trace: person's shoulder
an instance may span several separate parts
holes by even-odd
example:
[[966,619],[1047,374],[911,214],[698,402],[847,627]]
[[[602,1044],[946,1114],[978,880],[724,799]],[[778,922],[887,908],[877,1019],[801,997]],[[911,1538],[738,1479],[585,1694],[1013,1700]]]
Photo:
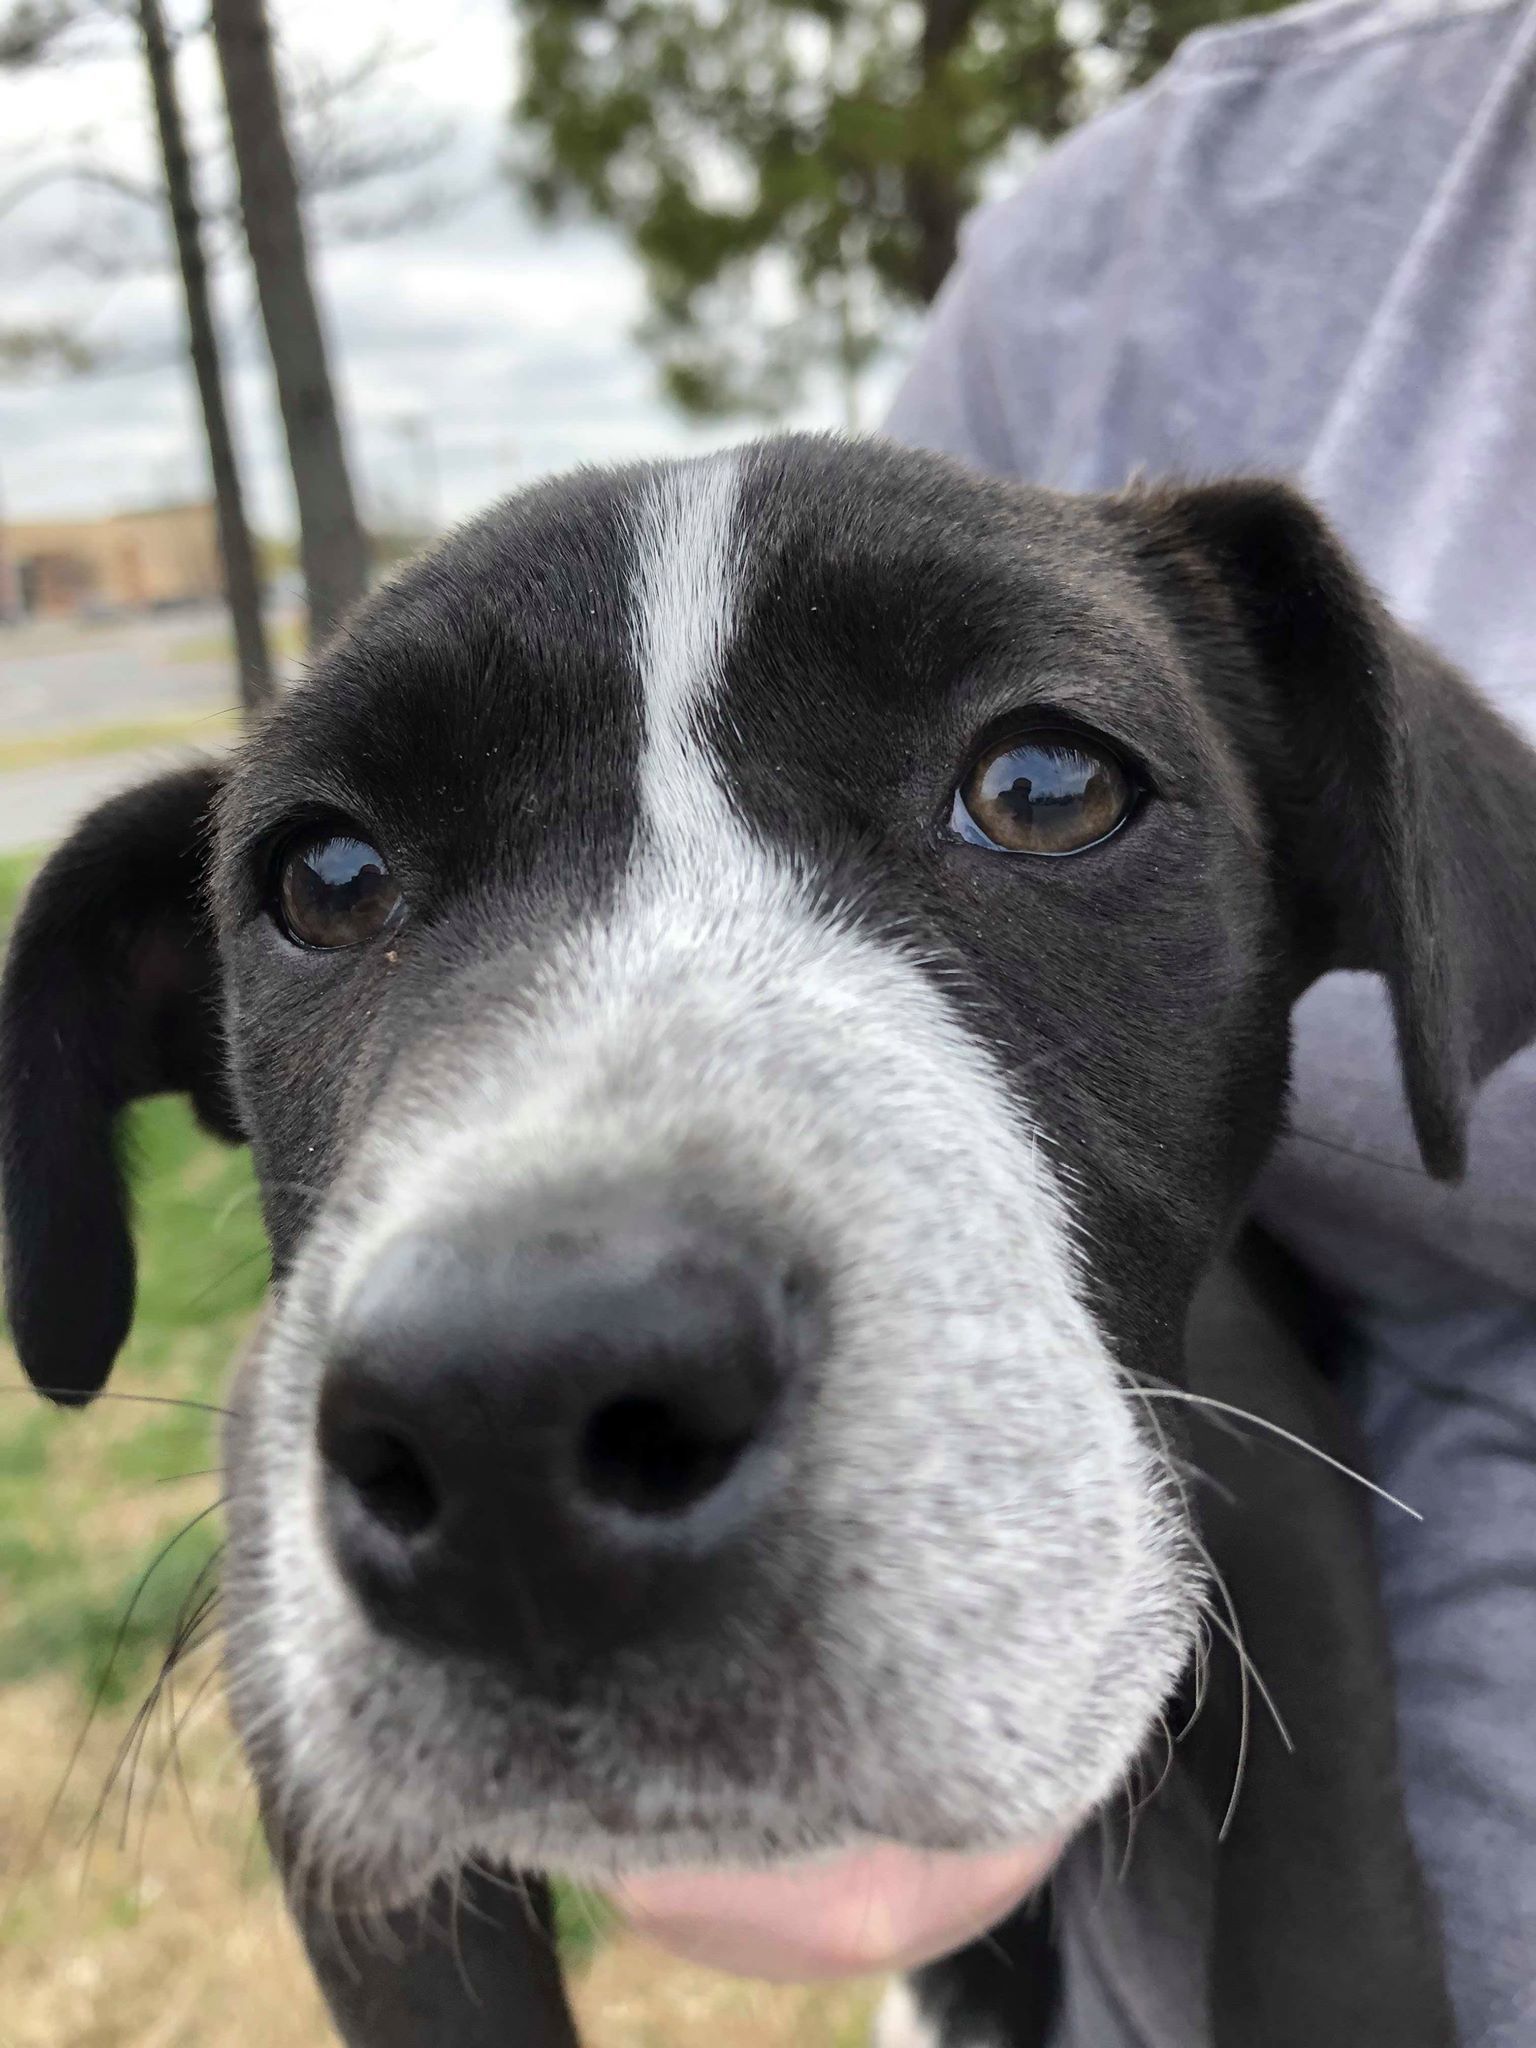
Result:
[[1303,4],[1199,30],[1188,36],[1147,94],[1237,76],[1268,73],[1294,66],[1349,59],[1384,41],[1436,34],[1459,23],[1475,24],[1521,11],[1522,0],[1303,0]]
[[[1279,101],[1294,98],[1299,119],[1315,97],[1317,67],[1378,69],[1382,46],[1394,40],[1409,47],[1403,61],[1411,63],[1414,38],[1429,46],[1457,26],[1497,44],[1532,0],[1305,0],[1303,5],[1195,31],[1151,82],[1082,124],[1042,155],[1019,187],[973,214],[965,239],[968,266],[983,275],[1011,270],[1022,247],[1039,256],[1057,252],[1077,270],[1105,251],[1126,228],[1127,196],[1140,190],[1143,167],[1158,159],[1165,179],[1170,158],[1187,164],[1204,159],[1227,137],[1252,132],[1257,97]],[[1357,89],[1361,118],[1369,112],[1372,88],[1362,79]]]
[[1123,99],[1103,113],[1086,120],[1048,148],[1043,147],[1020,182],[1004,194],[977,207],[961,229],[967,271],[980,275],[1009,270],[1020,245],[1037,245],[1041,256],[1054,249],[1071,258],[1073,267],[1093,261],[1101,234],[1111,233],[1139,157],[1160,120],[1151,87]]

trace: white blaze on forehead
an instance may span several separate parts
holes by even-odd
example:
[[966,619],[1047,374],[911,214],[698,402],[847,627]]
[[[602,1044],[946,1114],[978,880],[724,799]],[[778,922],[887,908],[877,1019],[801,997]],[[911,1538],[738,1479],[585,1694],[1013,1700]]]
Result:
[[[728,1200],[755,1205],[784,1241],[813,1250],[834,1294],[836,1344],[808,1410],[785,1568],[813,1588],[801,1625],[819,1660],[776,1704],[736,1685],[751,1660],[722,1658],[720,1786],[738,1806],[747,1744],[763,1765],[762,1824],[671,1838],[674,1861],[752,1864],[768,1839],[827,1849],[875,1834],[915,1844],[1001,1848],[1061,1831],[1111,1792],[1185,1660],[1195,1591],[1171,1493],[1155,1466],[1080,1287],[1068,1202],[1015,1088],[908,945],[829,910],[794,855],[747,828],[712,753],[749,562],[739,459],[678,464],[642,479],[628,513],[627,605],[643,700],[640,854],[609,902],[556,937],[514,1007],[489,1003],[397,1071],[358,1164],[359,1207],[328,1245],[316,1236],[263,1367],[261,1436],[272,1496],[267,1554],[284,1730],[308,1795],[360,1856],[372,1841],[437,1868],[464,1852],[594,1874],[656,1853],[643,1815],[694,1811],[709,1789],[708,1756],[640,1778],[636,1840],[614,1841],[595,1820],[591,1789],[634,1771],[627,1733],[647,1700],[591,1701],[586,1736],[596,1775],[546,1811],[529,1789],[572,1767],[567,1732],[514,1797],[484,1757],[505,1757],[506,1730],[473,1703],[450,1668],[371,1636],[332,1569],[319,1532],[313,1433],[303,1395],[323,1341],[301,1304],[337,1309],[389,1240],[483,1200],[520,1206],[585,1185],[711,1173]],[[785,1788],[779,1763],[813,1727],[844,1730]]]
[[736,621],[740,576],[738,519],[741,477],[740,458],[727,454],[660,470],[649,482],[633,520],[636,551],[632,591],[632,636],[641,685],[644,732],[640,769],[641,806],[654,836],[674,847],[689,840],[703,812],[718,822],[723,800],[703,735],[703,717],[722,689],[725,657]]

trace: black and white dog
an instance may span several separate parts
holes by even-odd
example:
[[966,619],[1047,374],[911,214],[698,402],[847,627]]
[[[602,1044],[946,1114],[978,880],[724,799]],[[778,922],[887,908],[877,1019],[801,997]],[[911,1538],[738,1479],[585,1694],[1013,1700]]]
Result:
[[[960,2048],[1151,2041],[1187,2048],[1427,2048],[1453,2039],[1433,1926],[1402,1818],[1366,1497],[1331,1466],[1208,1427],[1191,1395],[1245,1409],[1353,1463],[1313,1303],[1241,1216],[1284,1111],[1289,1006],[1328,967],[1372,967],[1391,983],[1408,1094],[1428,1169],[1457,1172],[1469,1089],[1536,1028],[1536,760],[1455,675],[1384,616],[1316,515],[1282,487],[1250,482],[1074,501],[887,447],[790,438],[699,461],[572,477],[505,503],[381,590],[227,769],[190,768],[106,805],[48,862],[21,915],[5,984],[0,1054],[10,1315],[28,1373],[68,1400],[98,1389],[130,1322],[134,1276],[112,1121],[134,1095],[184,1087],[212,1128],[253,1145],[278,1279],[239,1381],[229,1442],[228,1662],[234,1707],[313,1957],[352,2043],[570,2043],[537,1872],[608,1882],[658,1940],[778,1975],[927,1964],[882,2021],[886,2036]],[[393,1943],[345,1936],[362,1909],[397,1914]]]

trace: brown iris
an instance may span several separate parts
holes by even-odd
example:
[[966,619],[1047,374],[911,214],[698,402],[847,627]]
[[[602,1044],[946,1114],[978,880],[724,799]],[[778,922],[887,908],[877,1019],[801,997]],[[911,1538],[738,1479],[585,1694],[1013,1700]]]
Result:
[[403,898],[382,854],[363,839],[339,833],[319,833],[291,845],[282,861],[278,880],[282,923],[290,938],[305,946],[330,949],[360,945],[396,921],[403,908]]
[[1010,853],[1056,856],[1082,851],[1109,837],[1124,821],[1135,803],[1136,787],[1123,767],[1107,749],[1086,736],[1070,731],[1035,731],[1013,737],[990,749],[976,762],[955,794],[952,828],[970,843]]

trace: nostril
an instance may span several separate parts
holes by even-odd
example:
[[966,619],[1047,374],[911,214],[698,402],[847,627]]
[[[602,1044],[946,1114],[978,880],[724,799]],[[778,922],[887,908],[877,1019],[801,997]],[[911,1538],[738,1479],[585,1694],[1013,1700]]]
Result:
[[326,1445],[326,1457],[333,1470],[343,1478],[373,1520],[395,1536],[410,1539],[424,1534],[438,1518],[439,1497],[422,1463],[401,1438],[382,1428],[360,1427],[335,1435]]
[[579,1466],[582,1489],[590,1501],[646,1517],[679,1516],[721,1486],[753,1439],[754,1429],[711,1430],[664,1398],[635,1396],[616,1399],[599,1410],[588,1422],[580,1444]]

